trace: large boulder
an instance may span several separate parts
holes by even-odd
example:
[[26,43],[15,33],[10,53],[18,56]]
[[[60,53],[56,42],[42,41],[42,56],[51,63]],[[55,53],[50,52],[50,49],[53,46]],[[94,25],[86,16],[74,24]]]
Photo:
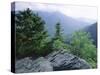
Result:
[[49,71],[53,71],[53,67],[52,67],[50,62],[43,57],[41,57],[35,60],[33,60],[29,57],[16,61],[15,68],[16,73],[23,73],[27,72],[25,73],[30,72],[39,72],[42,71],[40,72]]
[[36,59],[34,59],[31,57],[27,57],[23,59],[17,60],[16,61],[15,68],[15,72],[18,73],[23,73],[27,72],[25,73],[32,72],[39,72],[50,71],[54,71],[67,70],[82,69],[90,69],[91,67],[86,61],[78,57],[67,52],[63,50],[58,50],[60,51],[55,51],[51,53],[45,57],[40,57]]
[[76,56],[66,52],[67,51],[61,50],[57,51],[55,51],[51,53],[47,56],[46,57],[47,60],[50,61],[53,67],[54,72],[55,71],[64,70],[68,70],[81,69],[90,69],[91,67],[86,61]]

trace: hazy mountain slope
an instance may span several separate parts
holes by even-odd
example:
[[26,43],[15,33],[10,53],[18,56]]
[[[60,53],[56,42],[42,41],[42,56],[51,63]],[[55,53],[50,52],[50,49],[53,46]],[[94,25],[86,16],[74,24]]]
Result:
[[86,27],[86,26],[90,24],[88,23],[83,21],[83,22],[76,19],[74,19],[59,12],[48,12],[38,11],[39,16],[40,16],[45,20],[47,29],[49,31],[50,35],[53,35],[55,31],[54,32],[55,26],[55,24],[58,22],[62,23],[61,24],[62,30],[63,28],[63,33],[66,35],[71,33],[75,31],[76,30]]
[[85,30],[91,34],[91,37],[94,41],[94,43],[97,47],[97,23],[95,23],[93,24],[85,29]]

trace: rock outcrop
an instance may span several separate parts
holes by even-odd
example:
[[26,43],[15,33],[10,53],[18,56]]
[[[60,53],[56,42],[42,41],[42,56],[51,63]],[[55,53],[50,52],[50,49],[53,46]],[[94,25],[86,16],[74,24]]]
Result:
[[39,57],[38,59],[34,60],[30,57],[29,57],[19,60],[16,61],[15,68],[16,73],[20,73],[31,72],[39,72],[50,71],[54,71],[67,70],[82,69],[88,69],[92,67],[84,60],[78,57],[66,52],[63,50],[58,50],[60,51],[55,51],[51,53],[45,57]]
[[47,60],[50,61],[53,67],[54,72],[55,71],[62,70],[68,70],[81,69],[88,69],[92,67],[84,60],[78,57],[68,53],[64,51],[60,50],[61,51],[57,51],[53,52],[47,56],[46,57]]
[[38,72],[51,71],[53,70],[53,67],[52,67],[50,62],[43,57],[41,57],[35,60],[33,60],[29,57],[16,61],[15,70],[16,68],[16,73],[23,73],[27,72],[25,73],[32,72]]

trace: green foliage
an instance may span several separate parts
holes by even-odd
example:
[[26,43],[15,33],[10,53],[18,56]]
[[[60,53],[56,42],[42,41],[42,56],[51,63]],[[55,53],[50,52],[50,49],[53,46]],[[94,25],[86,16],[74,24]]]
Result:
[[51,46],[52,44],[52,49],[55,50],[63,49],[67,49],[67,45],[64,43],[64,39],[62,35],[61,30],[60,24],[59,21],[56,25],[55,29],[56,27],[56,30],[55,35],[53,39],[52,38],[52,43]]
[[66,44],[63,43],[65,42],[63,42],[58,39],[54,41],[53,44],[53,50],[57,50],[62,49],[60,50],[65,49],[67,48],[67,46]]
[[39,14],[34,13],[29,8],[23,11],[19,11],[16,15],[15,13],[15,17],[16,33],[16,53],[17,57],[19,55],[23,56],[25,55],[29,55],[33,53],[33,52],[37,54],[37,55],[41,55],[45,53],[46,52],[45,50],[47,46],[47,44],[49,40],[48,41],[48,36],[47,32],[44,28],[45,23],[42,19],[42,18],[37,15]]
[[56,30],[54,38],[55,40],[58,39],[63,42],[64,40],[63,36],[62,35],[61,27],[59,22],[57,23],[55,29],[56,27]]
[[93,46],[93,40],[89,37],[91,37],[89,33],[81,31],[78,31],[74,33],[72,37],[72,39],[70,43],[71,45],[70,49],[73,54],[80,57],[84,59],[91,64],[93,64],[93,65],[92,66],[92,67],[96,67],[96,65],[95,66],[94,63],[95,65],[97,61],[96,57],[97,58],[96,54],[97,56],[96,48],[94,44]]

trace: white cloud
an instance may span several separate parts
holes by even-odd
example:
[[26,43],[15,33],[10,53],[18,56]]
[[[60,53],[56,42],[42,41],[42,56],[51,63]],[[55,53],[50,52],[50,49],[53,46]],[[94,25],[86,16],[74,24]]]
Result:
[[52,4],[48,4],[38,3],[22,2],[16,2],[16,9],[14,10],[23,10],[27,8],[29,8],[35,11],[39,10],[44,11],[52,12],[57,11],[61,12],[66,15],[76,18],[80,18],[81,17],[91,19],[97,19],[97,8],[96,7],[84,6],[78,6],[66,5],[62,5],[54,4],[56,5]]
[[72,16],[76,18],[85,17],[83,18],[93,19],[97,19],[97,8],[96,7],[92,7],[80,6],[67,6],[67,8],[66,6],[67,10],[61,11],[67,15]]

